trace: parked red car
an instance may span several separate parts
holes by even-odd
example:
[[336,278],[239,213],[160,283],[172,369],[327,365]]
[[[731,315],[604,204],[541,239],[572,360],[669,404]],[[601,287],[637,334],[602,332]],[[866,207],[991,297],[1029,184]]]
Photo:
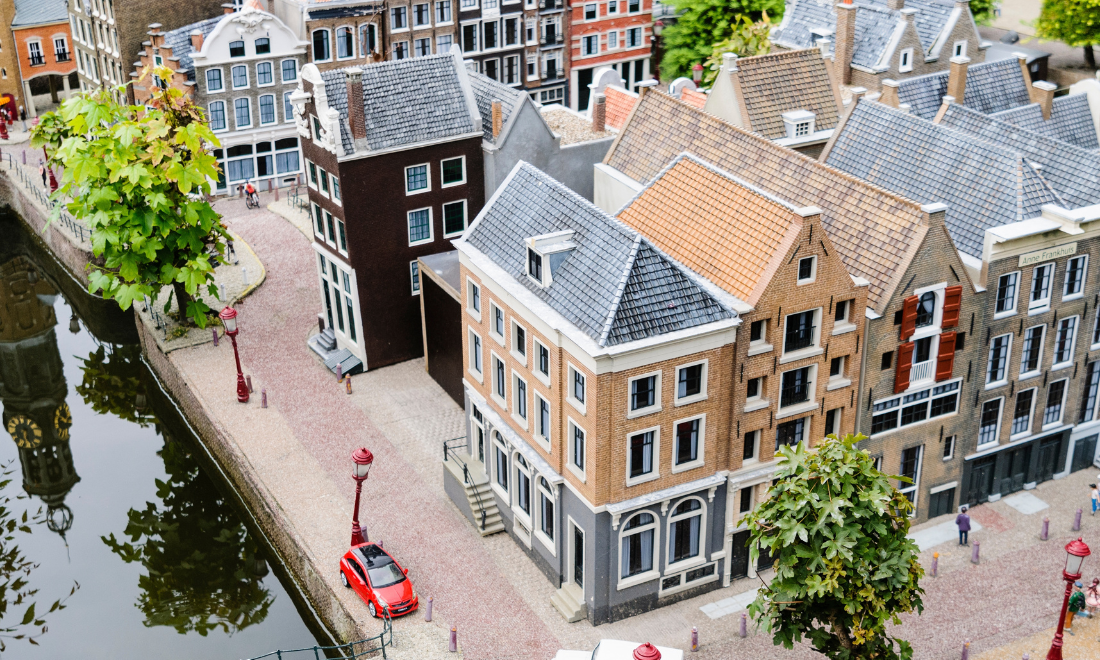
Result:
[[354,546],[345,554],[340,563],[341,579],[345,587],[354,589],[367,604],[371,616],[378,617],[387,605],[391,616],[400,616],[418,609],[418,597],[407,575],[409,569],[401,567],[383,548],[372,542],[368,542]]

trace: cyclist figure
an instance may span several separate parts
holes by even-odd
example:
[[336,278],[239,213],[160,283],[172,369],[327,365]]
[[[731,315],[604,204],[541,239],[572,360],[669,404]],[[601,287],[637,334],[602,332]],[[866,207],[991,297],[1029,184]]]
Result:
[[245,187],[245,191],[248,196],[254,204],[258,206],[259,202],[257,193],[255,188],[249,180]]

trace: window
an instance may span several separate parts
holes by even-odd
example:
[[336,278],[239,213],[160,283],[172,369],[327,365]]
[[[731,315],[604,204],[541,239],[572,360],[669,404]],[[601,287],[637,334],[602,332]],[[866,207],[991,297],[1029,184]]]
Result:
[[585,463],[585,432],[578,425],[572,424],[572,439],[570,451],[570,460],[572,465],[583,472]]
[[537,372],[545,376],[549,376],[549,353],[548,348],[535,339],[535,343],[537,356],[536,368]]
[[952,435],[945,438],[944,437],[943,446],[944,444],[942,456],[943,460],[947,461],[953,458],[956,436]]
[[794,133],[795,137],[804,137],[810,134],[810,122],[800,122],[795,125],[795,129]]
[[917,313],[915,325],[916,328],[930,327],[934,321],[936,301],[936,294],[933,292],[926,292],[920,296],[917,307]]
[[497,484],[506,492],[508,488],[508,466],[507,455],[501,446],[495,444],[494,449],[495,451]]
[[254,41],[256,55],[257,54],[266,54],[270,53],[270,40],[267,38],[259,38]]
[[814,323],[817,310],[812,310],[788,315],[785,322],[784,353],[788,353],[815,345],[816,328]]
[[234,41],[229,43],[230,56],[235,58],[236,57],[245,57],[245,46],[244,41]]
[[675,428],[675,445],[673,454],[674,472],[676,467],[685,468],[695,463],[701,464],[701,452],[700,441],[702,433],[703,417],[687,420],[676,423]]
[[1051,282],[1053,274],[1054,264],[1045,264],[1034,268],[1029,305],[1029,312],[1037,312],[1045,309],[1049,307],[1051,296]]
[[643,377],[637,378],[630,381],[630,408],[631,412],[653,407],[658,403],[657,391],[659,375],[649,375]]
[[[499,45],[498,33],[499,25],[495,20],[483,23],[483,50],[496,49]],[[488,76],[490,72],[487,67],[485,72]],[[489,77],[495,77],[491,75]]]
[[643,574],[654,570],[656,519],[652,514],[643,512],[632,516],[623,527],[621,542],[621,549],[620,562],[621,567],[620,578],[627,578]]
[[426,208],[408,212],[409,240],[409,246],[430,242],[432,240],[431,213],[431,208]]
[[276,122],[275,99],[274,95],[264,95],[259,97],[260,124],[270,124]]
[[783,373],[781,381],[780,408],[807,402],[811,397],[811,367],[808,366]]
[[480,316],[481,308],[480,286],[470,280],[469,285],[469,292],[468,296],[469,306],[468,308]]
[[503,58],[503,63],[502,82],[509,85],[520,83],[519,74],[519,55],[509,56]]
[[314,163],[307,161],[308,165],[309,173],[309,184],[311,188],[317,189],[318,182],[317,169],[316,165]]
[[316,204],[312,204],[315,218],[315,233],[322,238],[324,237],[324,231],[323,210]]
[[441,54],[450,52],[453,42],[453,34],[446,34],[436,36],[436,51]]
[[494,388],[493,392],[495,396],[499,398],[499,403],[506,408],[506,386],[505,367],[503,362],[493,354],[492,360],[493,368],[493,384]]
[[504,311],[494,303],[491,304],[492,314],[492,332],[503,345],[504,338]]
[[961,380],[954,381],[930,386],[920,390],[878,401],[872,407],[872,434],[888,432],[901,426],[912,425],[956,412],[958,405],[958,399]]
[[763,343],[766,338],[767,319],[752,321],[750,325],[750,344],[755,343]]
[[830,378],[844,378],[846,356],[832,358],[830,365]]
[[582,55],[586,56],[598,54],[599,46],[599,35],[588,35],[582,37]]
[[1015,313],[1016,309],[1016,292],[1019,273],[1015,272],[1000,276],[998,283],[995,313],[998,315]]
[[642,46],[642,28],[631,28],[626,31],[626,48],[634,48]]
[[747,404],[752,404],[760,400],[762,396],[764,377],[749,378],[746,384],[746,392]]
[[[610,31],[607,36],[607,46],[608,50],[614,49],[618,48],[617,38],[619,34],[615,31]],[[613,3],[609,3],[609,10]]]
[[237,130],[251,126],[250,109],[250,103],[248,98],[240,98],[234,100],[234,104],[235,126]]
[[536,434],[542,438],[545,442],[549,443],[551,435],[551,421],[550,404],[546,400],[536,393],[535,398],[538,417],[537,419]]
[[311,115],[312,125],[312,134],[314,141],[320,142],[322,133],[322,128],[319,119],[315,116]]
[[435,3],[436,9],[436,23],[447,23],[451,22],[451,4],[450,0],[445,0]]
[[460,234],[466,229],[466,203],[464,199],[456,202],[447,203],[443,205],[444,236],[448,237]]
[[524,328],[513,322],[512,325],[513,349],[514,354],[518,356],[521,362],[525,362],[526,356],[526,333]]
[[419,264],[417,260],[410,261],[411,287],[411,295],[419,295],[420,289]]
[[669,563],[671,564],[692,559],[700,555],[701,548],[702,504],[698,499],[693,498],[684,501],[677,505],[670,516]]
[[1083,296],[1083,284],[1087,269],[1087,256],[1080,256],[1067,260],[1063,292],[1062,296],[1064,300],[1077,298]]
[[541,255],[532,248],[528,247],[527,251],[528,255],[527,264],[527,274],[538,283],[541,285],[544,284],[543,277],[543,259]]
[[482,363],[482,347],[481,338],[470,330],[470,370],[479,376],[479,381],[483,371]]
[[442,181],[443,187],[448,187],[465,183],[464,157],[458,157],[441,161]]
[[1018,392],[1016,396],[1016,400],[1010,434],[1014,436],[1030,432],[1031,428],[1031,417],[1036,390],[1033,388]]
[[919,477],[921,469],[921,460],[923,452],[923,446],[904,449],[902,453],[899,476],[906,477],[909,481],[901,481],[897,489],[913,503],[912,515],[916,514],[917,497],[919,484]]
[[377,42],[377,35],[378,25],[374,23],[370,23],[359,26],[361,56],[365,57],[378,51]]
[[841,428],[842,408],[830,409],[826,414],[825,425],[825,435],[834,435],[838,437],[840,436]]
[[396,7],[391,9],[391,27],[394,31],[408,28],[407,19],[407,7]]
[[607,14],[613,14],[617,13],[618,7],[618,0],[613,0],[608,2],[606,8]]
[[408,41],[398,41],[393,44],[392,51],[392,56],[393,60],[402,60],[408,58]]
[[431,22],[431,13],[430,6],[427,2],[422,4],[415,4],[413,7],[414,26],[418,27],[425,26],[430,26]]
[[554,519],[554,500],[551,487],[548,481],[544,478],[540,476],[539,481],[540,511],[540,530],[548,539],[552,541],[554,537],[555,520]]
[[960,40],[953,43],[953,57],[958,57],[966,55],[967,47],[967,40]]
[[983,403],[980,418],[980,424],[978,446],[982,446],[992,444],[997,442],[997,436],[998,426],[1000,418],[1001,406],[1003,399],[999,398]]
[[1093,421],[1096,417],[1096,405],[1100,388],[1100,362],[1089,362],[1086,368],[1086,385],[1081,406],[1080,415],[1080,423]]
[[1025,331],[1023,345],[1020,369],[1021,375],[1032,373],[1037,373],[1041,364],[1046,325],[1030,327]]
[[776,451],[782,446],[793,446],[803,441],[806,429],[806,417],[780,424],[776,428]]
[[285,138],[275,141],[276,154],[275,154],[277,173],[281,174],[296,173],[300,171],[300,167],[298,147],[298,140],[295,136],[290,138]]
[[222,76],[222,70],[217,68],[213,68],[206,71],[206,83],[208,93],[223,91],[224,87]]
[[516,504],[523,513],[529,516],[531,512],[530,501],[530,479],[528,471],[529,469],[524,458],[517,454],[515,458],[516,468]]
[[849,323],[849,315],[853,301],[851,300],[843,300],[836,303],[834,314],[834,328],[840,325]]
[[462,48],[463,52],[478,52],[478,23],[467,24],[462,26]]
[[1064,379],[1050,383],[1048,390],[1046,406],[1044,410],[1043,422],[1044,428],[1053,425],[1061,424],[1062,419],[1063,407],[1066,390],[1067,380]]
[[513,402],[515,414],[520,418],[526,422],[528,418],[527,401],[527,385],[525,381],[517,375],[514,375],[513,391],[514,397],[514,402]]
[[334,201],[340,204],[341,200],[341,196],[339,180],[335,174],[330,175],[331,178],[332,194]]
[[572,398],[582,405],[585,403],[585,376],[570,365],[570,371],[572,372],[571,395]]
[[223,101],[214,101],[209,106],[209,125],[212,131],[226,130],[225,105]]
[[677,368],[677,392],[676,397],[679,402],[684,403],[688,403],[687,399],[695,400],[695,398],[701,398],[705,393],[705,362]]
[[288,59],[281,62],[281,79],[283,83],[293,82],[297,80],[297,61],[293,59]]
[[330,35],[327,29],[313,31],[313,61],[318,62],[328,61],[331,59],[330,46]]
[[598,5],[595,3],[590,3],[585,5],[584,6],[584,20],[588,21],[592,20],[596,20],[598,17]]
[[641,11],[641,0],[628,0],[628,13],[636,13]]
[[1004,384],[1006,380],[1007,371],[1006,367],[1010,352],[1012,334],[1007,334],[995,337],[991,340],[988,359],[986,384],[989,385],[997,383]]
[[654,458],[655,430],[648,430],[629,437],[628,470],[628,481],[651,475],[656,476],[654,469]]
[[1069,317],[1059,321],[1055,340],[1054,353],[1054,363],[1052,366],[1056,368],[1061,365],[1068,366],[1071,362],[1074,354],[1075,334],[1077,317]]
[[319,178],[321,190],[322,194],[327,197],[329,196],[330,188],[328,175],[326,171],[321,168],[318,168],[319,172]]
[[427,38],[419,38],[414,41],[414,56],[419,57],[423,57],[431,55],[431,37]]
[[743,452],[743,461],[745,462],[758,460],[759,456],[759,443],[761,434],[761,430],[756,430],[745,433],[744,437]]
[[236,89],[247,88],[249,85],[247,69],[247,66],[243,65],[233,66],[231,70],[233,88]]
[[899,58],[899,73],[905,73],[913,71],[913,59],[914,49],[908,48],[901,51]]
[[257,73],[257,84],[261,86],[274,84],[273,69],[272,63],[268,62],[261,62],[256,65]]
[[406,183],[406,192],[409,194],[426,191],[430,190],[430,185],[428,168],[427,164],[405,167]]
[[1092,341],[1093,348],[1100,344],[1100,307],[1098,307],[1094,324],[1094,330],[1093,334]]

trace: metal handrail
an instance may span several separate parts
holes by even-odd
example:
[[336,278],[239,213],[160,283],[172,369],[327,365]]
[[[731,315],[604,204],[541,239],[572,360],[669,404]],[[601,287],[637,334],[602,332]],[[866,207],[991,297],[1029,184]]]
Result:
[[[383,629],[379,635],[340,645],[332,646],[316,646],[304,648],[274,651],[248,659],[253,660],[275,657],[279,660],[292,655],[312,653],[315,660],[326,658],[330,660],[352,660],[382,651],[382,658],[387,659],[386,646],[394,646],[392,626],[392,618],[388,605],[382,609]],[[356,651],[356,646],[366,645],[366,647]]]
[[[462,436],[448,440],[443,443],[444,453],[444,461],[448,461],[448,454],[452,455],[455,461],[461,465],[463,470],[463,478],[465,484],[474,486],[473,491],[478,504],[480,515],[480,529],[485,530],[487,516],[486,509],[475,484],[473,484],[467,464],[460,456],[458,452],[459,445],[464,448],[466,437]],[[459,441],[462,441],[461,445],[453,444]]]

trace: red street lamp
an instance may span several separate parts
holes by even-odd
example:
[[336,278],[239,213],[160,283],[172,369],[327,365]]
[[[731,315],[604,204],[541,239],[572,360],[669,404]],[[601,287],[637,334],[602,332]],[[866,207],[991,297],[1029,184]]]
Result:
[[245,381],[241,367],[236,339],[238,332],[236,317],[237,317],[237,311],[227,305],[220,313],[219,317],[222,321],[226,331],[226,335],[230,337],[233,347],[237,371],[237,397],[239,402],[246,403],[249,401],[249,391]]
[[352,529],[351,545],[354,546],[367,542],[369,536],[360,528],[359,517],[360,499],[362,484],[367,478],[373,461],[373,456],[371,452],[363,447],[353,452],[352,459],[355,465],[352,477],[356,482],[356,489]]
[[701,84],[704,68],[701,63],[697,63],[692,66],[692,78],[696,86],[698,88]]
[[661,660],[662,655],[658,649],[650,643],[648,642],[639,646],[633,651],[632,656],[634,660]]
[[1066,566],[1063,572],[1063,578],[1066,583],[1066,587],[1063,605],[1053,641],[1045,660],[1062,660],[1063,632],[1062,632],[1068,609],[1068,605],[1074,583],[1081,578],[1081,567],[1085,558],[1090,555],[1090,549],[1080,538],[1064,546],[1067,553]]

